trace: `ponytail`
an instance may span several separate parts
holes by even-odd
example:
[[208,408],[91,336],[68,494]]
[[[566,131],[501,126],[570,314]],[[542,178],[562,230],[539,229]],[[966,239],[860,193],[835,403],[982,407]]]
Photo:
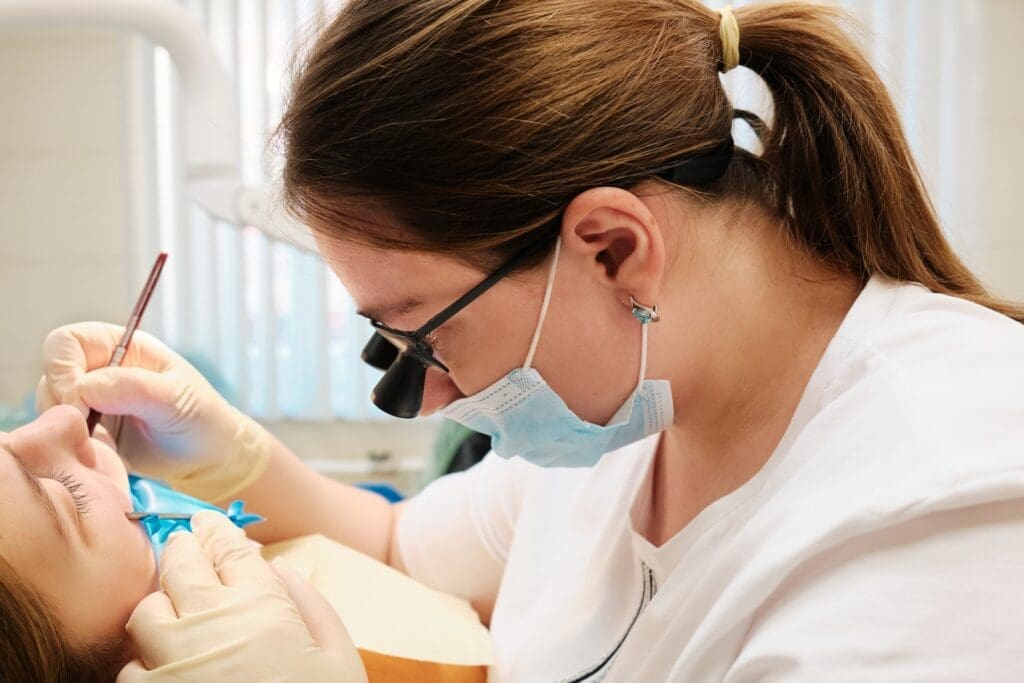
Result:
[[954,252],[944,236],[914,160],[889,93],[867,59],[843,29],[845,17],[841,10],[824,6],[792,2],[746,6],[735,11],[740,31],[739,62],[760,75],[770,89],[774,104],[773,123],[764,135],[762,159],[771,176],[772,201],[798,242],[842,270],[866,277],[879,273],[898,280],[918,282],[933,291],[966,298],[1024,323],[1024,308],[992,297]]

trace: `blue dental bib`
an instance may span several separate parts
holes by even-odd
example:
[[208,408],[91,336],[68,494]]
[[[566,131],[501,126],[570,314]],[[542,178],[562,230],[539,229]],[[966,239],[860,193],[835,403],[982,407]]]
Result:
[[167,519],[159,517],[156,513],[181,513],[192,514],[201,510],[213,510],[226,515],[239,529],[265,519],[259,515],[247,513],[243,510],[243,502],[239,500],[232,502],[226,510],[173,489],[161,481],[135,475],[128,475],[133,512],[151,512],[155,514],[138,519],[150,540],[155,554],[159,560],[169,535],[175,531],[191,531],[190,519]]

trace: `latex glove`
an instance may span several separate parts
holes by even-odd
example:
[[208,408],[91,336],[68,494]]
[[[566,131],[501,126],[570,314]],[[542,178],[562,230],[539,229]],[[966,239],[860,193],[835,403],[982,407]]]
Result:
[[[139,473],[164,480],[179,490],[209,501],[229,499],[257,479],[265,470],[270,460],[271,438],[265,429],[233,407],[217,393],[197,370],[156,338],[137,330],[120,368],[105,368],[125,328],[100,322],[85,322],[59,327],[48,334],[43,347],[45,373],[36,390],[36,405],[39,412],[56,404],[72,404],[87,414],[89,406],[104,413],[103,424],[116,438],[119,451]],[[125,416],[116,427],[117,416]]]
[[360,657],[340,619],[324,598],[295,573],[268,565],[261,557],[255,544],[221,515],[213,512],[199,512],[192,518],[193,533],[174,533],[164,551],[160,578],[163,591],[151,594],[138,605],[126,626],[140,656],[123,669],[117,683],[202,682],[299,682],[366,683],[367,679]]

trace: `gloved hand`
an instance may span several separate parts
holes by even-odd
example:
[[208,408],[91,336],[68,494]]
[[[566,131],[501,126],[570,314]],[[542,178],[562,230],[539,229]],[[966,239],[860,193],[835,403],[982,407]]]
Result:
[[165,549],[160,580],[164,592],[153,593],[138,604],[126,628],[135,643],[139,657],[123,669],[116,683],[174,683],[297,682],[366,683],[367,679],[360,657],[337,614],[319,593],[295,573],[272,567],[263,560],[254,544],[220,514],[203,511],[192,518],[193,534],[175,533]]
[[[59,327],[48,334],[43,347],[45,373],[36,390],[36,405],[39,412],[56,404],[72,404],[87,414],[89,406],[105,414],[102,423],[116,438],[120,452],[139,473],[164,480],[176,488],[194,496],[211,501],[226,500],[253,482],[264,472],[270,460],[271,438],[265,429],[233,407],[215,391],[196,369],[150,334],[136,331],[120,368],[105,368],[123,332],[123,327],[99,322],[85,322]],[[115,416],[125,416],[114,429]]]

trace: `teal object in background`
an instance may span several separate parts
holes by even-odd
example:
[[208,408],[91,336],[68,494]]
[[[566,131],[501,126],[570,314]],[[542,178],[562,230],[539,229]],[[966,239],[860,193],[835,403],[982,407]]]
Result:
[[490,438],[451,420],[443,420],[432,445],[431,452],[420,481],[420,489],[441,476],[469,469],[485,457],[491,449]]
[[434,480],[447,473],[458,449],[464,440],[471,436],[474,432],[468,428],[456,422],[445,419],[440,426],[432,446],[430,456],[424,468],[420,483],[421,489]]
[[9,432],[32,421],[36,416],[36,412],[34,406],[34,394],[29,394],[22,402],[21,406],[14,406],[0,403],[0,431]]

